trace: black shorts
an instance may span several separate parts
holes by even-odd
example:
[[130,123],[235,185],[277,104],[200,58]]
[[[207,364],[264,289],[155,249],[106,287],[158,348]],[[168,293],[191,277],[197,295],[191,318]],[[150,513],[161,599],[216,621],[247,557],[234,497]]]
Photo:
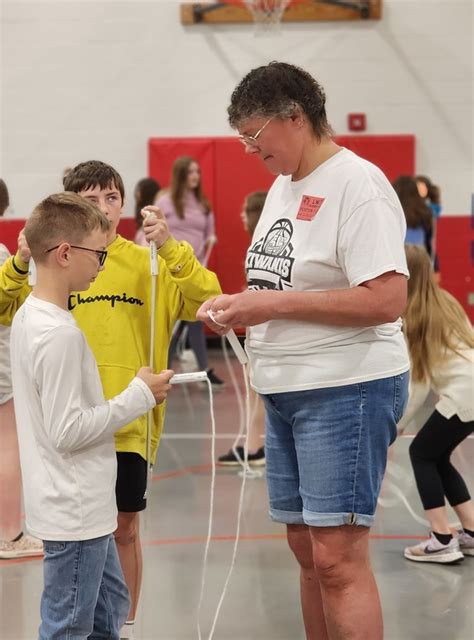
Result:
[[116,493],[117,507],[119,512],[138,512],[146,509],[146,500],[145,496],[147,476],[147,463],[138,453],[122,452],[117,452],[117,470]]

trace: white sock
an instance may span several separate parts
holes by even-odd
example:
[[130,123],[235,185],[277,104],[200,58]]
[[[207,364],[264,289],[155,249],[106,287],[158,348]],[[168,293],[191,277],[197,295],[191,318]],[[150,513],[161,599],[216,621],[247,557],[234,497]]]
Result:
[[133,620],[129,620],[131,621],[126,621],[122,628],[120,632],[120,638],[128,639],[133,640],[134,636],[134,625],[135,621]]

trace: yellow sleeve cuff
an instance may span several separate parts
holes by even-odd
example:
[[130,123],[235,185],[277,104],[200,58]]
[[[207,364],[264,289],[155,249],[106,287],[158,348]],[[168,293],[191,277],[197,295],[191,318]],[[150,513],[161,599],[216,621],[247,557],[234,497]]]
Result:
[[15,271],[22,275],[26,275],[29,271],[29,267],[28,263],[24,262],[21,257],[19,252],[18,251],[12,259],[12,264]]

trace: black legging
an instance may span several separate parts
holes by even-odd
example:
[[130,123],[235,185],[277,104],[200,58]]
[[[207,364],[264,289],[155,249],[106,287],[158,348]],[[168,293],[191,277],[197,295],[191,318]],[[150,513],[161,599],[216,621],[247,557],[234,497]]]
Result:
[[435,410],[413,441],[409,449],[410,456],[419,493],[425,510],[432,509],[444,506],[446,497],[451,506],[456,506],[470,500],[470,495],[464,480],[452,464],[450,458],[451,454],[458,445],[474,431],[474,422],[462,422],[456,414],[448,420]]

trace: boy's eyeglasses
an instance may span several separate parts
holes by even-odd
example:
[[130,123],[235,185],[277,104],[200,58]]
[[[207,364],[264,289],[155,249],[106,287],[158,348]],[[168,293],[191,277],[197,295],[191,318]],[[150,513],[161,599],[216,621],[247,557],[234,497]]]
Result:
[[261,134],[265,128],[273,119],[273,117],[264,123],[264,125],[259,129],[255,135],[239,134],[238,137],[240,142],[246,146],[253,147],[257,147],[259,144],[258,139]]
[[[99,262],[99,266],[103,266],[107,257],[107,250],[97,250],[75,245],[69,245],[70,247],[95,253],[97,257]],[[45,253],[48,253],[58,248],[60,246],[59,244],[49,249],[45,250]]]

